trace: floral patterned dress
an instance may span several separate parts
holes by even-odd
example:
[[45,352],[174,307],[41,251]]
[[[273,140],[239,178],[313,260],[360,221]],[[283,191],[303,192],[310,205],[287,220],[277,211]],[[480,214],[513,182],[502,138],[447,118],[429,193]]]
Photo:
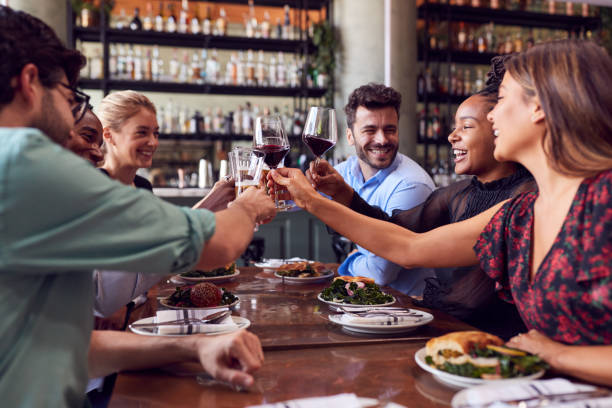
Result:
[[515,304],[528,329],[536,329],[554,340],[567,344],[598,345],[612,343],[612,169],[582,181],[560,231],[530,283],[530,246],[533,224],[533,208],[538,192],[523,193],[506,203],[492,219],[483,232],[474,248],[480,260],[482,269],[497,282],[497,287],[502,298]]

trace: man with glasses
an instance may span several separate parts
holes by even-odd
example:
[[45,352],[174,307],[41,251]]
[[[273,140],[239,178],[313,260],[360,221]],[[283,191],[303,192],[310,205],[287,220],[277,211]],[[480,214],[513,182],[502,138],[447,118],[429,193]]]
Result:
[[[209,269],[223,265],[237,258],[250,242],[255,223],[275,215],[274,202],[261,190],[251,189],[236,200],[231,208],[216,213],[180,208],[109,179],[85,161],[62,147],[69,138],[76,120],[82,118],[88,99],[73,88],[84,59],[79,52],[65,48],[51,29],[39,20],[25,13],[0,6],[0,177],[0,331],[0,392],[3,407],[83,407],[85,386],[88,374],[87,355],[92,324],[92,269],[140,270],[152,273],[176,273],[196,268]],[[254,335],[242,332],[212,341],[202,340],[207,346],[199,345],[199,360],[210,373],[247,386],[253,381],[249,373],[260,366],[263,359],[260,343]],[[238,360],[240,369],[227,365]]]

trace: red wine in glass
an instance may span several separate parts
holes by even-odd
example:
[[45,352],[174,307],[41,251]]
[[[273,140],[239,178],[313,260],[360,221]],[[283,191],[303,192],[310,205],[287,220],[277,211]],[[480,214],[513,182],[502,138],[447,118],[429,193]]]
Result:
[[277,168],[280,163],[289,152],[289,146],[268,144],[266,145],[261,145],[255,146],[255,150],[261,152],[264,156],[264,161],[271,169]]
[[309,148],[311,150],[315,157],[321,157],[326,152],[330,149],[335,146],[335,142],[331,140],[322,138],[312,135],[305,134],[303,137],[304,142]]

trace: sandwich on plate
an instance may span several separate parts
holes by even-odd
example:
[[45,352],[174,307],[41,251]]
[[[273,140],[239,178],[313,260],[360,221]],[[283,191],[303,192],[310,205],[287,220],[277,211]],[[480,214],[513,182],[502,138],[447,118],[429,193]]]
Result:
[[488,379],[496,379],[524,377],[549,368],[547,364],[537,356],[520,350],[505,347],[502,339],[494,335],[479,331],[462,331],[451,333],[431,339],[426,343],[426,355],[425,360],[427,364],[445,372],[466,377]]

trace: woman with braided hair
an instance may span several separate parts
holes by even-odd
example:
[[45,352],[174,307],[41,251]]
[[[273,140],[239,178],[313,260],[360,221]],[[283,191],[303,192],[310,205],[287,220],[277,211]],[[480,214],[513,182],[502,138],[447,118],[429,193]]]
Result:
[[[343,203],[356,212],[375,218],[389,221],[416,232],[425,232],[440,226],[460,221],[481,213],[497,203],[534,188],[533,178],[522,166],[511,162],[497,162],[493,156],[495,146],[492,126],[485,118],[497,102],[498,90],[505,71],[503,61],[509,57],[494,57],[485,88],[465,100],[456,111],[454,129],[448,137],[454,154],[455,172],[461,175],[473,175],[470,179],[460,181],[434,191],[424,203],[408,210],[396,211],[391,218],[380,208],[371,206],[349,187],[331,166],[321,163],[316,174],[312,168],[306,173],[315,187],[340,202],[344,196],[351,198]],[[495,293],[495,283],[477,265],[465,267],[435,269],[435,277],[425,279],[426,283],[421,306],[442,310],[483,330],[508,338],[525,329],[514,305],[502,301]]]

